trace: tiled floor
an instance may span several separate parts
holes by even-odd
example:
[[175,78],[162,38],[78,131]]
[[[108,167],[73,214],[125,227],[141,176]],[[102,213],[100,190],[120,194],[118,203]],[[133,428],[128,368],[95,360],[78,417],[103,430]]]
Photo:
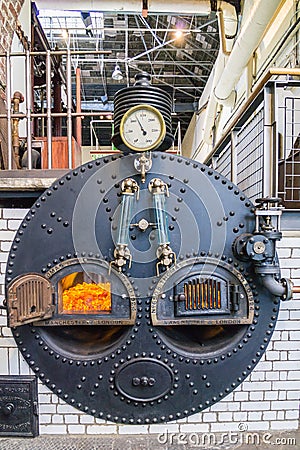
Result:
[[[172,443],[163,444],[159,442],[158,435],[139,436],[133,435],[122,435],[108,436],[100,435],[96,437],[80,436],[39,436],[33,439],[29,438],[22,438],[6,437],[0,438],[0,450],[105,450],[190,450],[195,449],[208,450],[224,450],[229,449],[233,450],[237,449],[242,450],[297,450],[300,446],[300,431],[284,431],[277,433],[272,433],[271,438],[266,432],[254,433],[248,436],[248,440],[239,437],[239,443],[229,442],[222,442],[221,435],[216,438],[217,445],[212,445],[208,443],[205,445],[193,445],[193,438],[182,439],[182,436],[175,436]],[[181,439],[185,443],[179,443]]]

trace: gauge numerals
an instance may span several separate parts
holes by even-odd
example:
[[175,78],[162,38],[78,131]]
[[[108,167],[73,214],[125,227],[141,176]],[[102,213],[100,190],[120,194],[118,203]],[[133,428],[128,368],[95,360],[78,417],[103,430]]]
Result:
[[157,148],[161,143],[165,137],[166,133],[166,126],[162,114],[155,108],[149,105],[139,105],[131,108],[126,112],[121,121],[120,128],[120,132],[122,140],[129,148],[135,151],[148,151]]

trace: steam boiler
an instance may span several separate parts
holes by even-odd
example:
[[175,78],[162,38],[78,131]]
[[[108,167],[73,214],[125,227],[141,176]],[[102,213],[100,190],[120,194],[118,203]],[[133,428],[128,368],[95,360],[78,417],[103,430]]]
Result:
[[172,101],[165,91],[150,84],[149,77],[142,73],[133,86],[120,90],[116,95],[115,102],[113,142],[122,152],[92,161],[67,173],[44,192],[27,213],[14,239],[8,259],[6,278],[6,302],[8,321],[19,349],[32,370],[46,386],[65,402],[95,417],[126,424],[160,423],[182,418],[203,410],[217,402],[234,390],[252,371],[265,351],[274,329],[281,300],[289,300],[292,290],[290,281],[281,278],[275,243],[281,239],[280,224],[281,208],[279,198],[259,198],[254,205],[239,188],[212,168],[168,151],[173,142],[171,123]]

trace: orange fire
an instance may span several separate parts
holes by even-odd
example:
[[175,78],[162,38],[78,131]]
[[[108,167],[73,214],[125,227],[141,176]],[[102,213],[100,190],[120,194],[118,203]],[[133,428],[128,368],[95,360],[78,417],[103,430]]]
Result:
[[84,283],[79,283],[72,287],[68,289],[63,291],[63,309],[65,312],[70,311],[75,311],[87,313],[87,312],[104,311],[111,311],[111,300],[110,283],[104,283],[94,284],[83,282]]

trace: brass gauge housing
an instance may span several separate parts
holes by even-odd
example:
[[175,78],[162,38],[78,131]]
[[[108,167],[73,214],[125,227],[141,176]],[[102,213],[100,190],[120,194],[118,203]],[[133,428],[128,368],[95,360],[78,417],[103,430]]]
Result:
[[126,112],[122,118],[120,125],[120,136],[124,144],[131,150],[139,152],[143,152],[155,149],[162,143],[166,135],[166,127],[164,119],[160,111],[156,108],[147,104],[141,104],[132,107]]

